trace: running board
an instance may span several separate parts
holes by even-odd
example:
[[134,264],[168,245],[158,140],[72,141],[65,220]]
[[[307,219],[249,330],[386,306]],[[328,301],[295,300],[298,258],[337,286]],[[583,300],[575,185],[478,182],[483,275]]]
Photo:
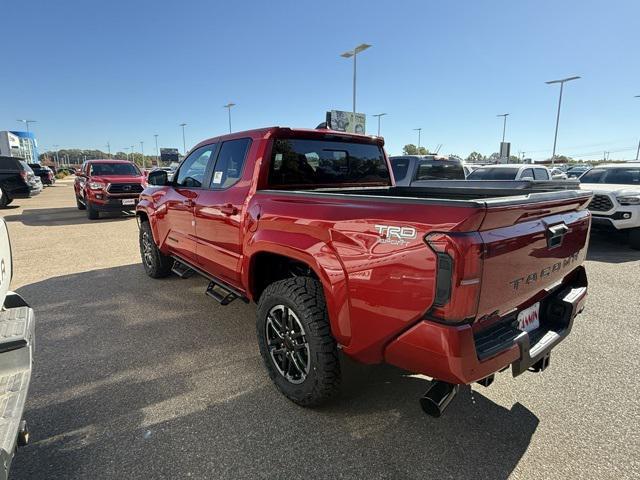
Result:
[[215,300],[221,305],[226,306],[238,297],[235,293],[227,289],[226,287],[219,284],[211,280],[206,290],[205,294],[209,296]]
[[249,299],[241,292],[222,281],[212,276],[174,256],[174,264],[172,271],[182,278],[187,278],[197,273],[209,280],[209,283],[205,292],[206,295],[212,298],[222,305],[225,306],[237,299],[241,299],[244,303],[249,303]]
[[191,277],[196,272],[192,268],[185,264],[177,260],[175,260],[172,268],[172,272],[182,279],[186,279]]

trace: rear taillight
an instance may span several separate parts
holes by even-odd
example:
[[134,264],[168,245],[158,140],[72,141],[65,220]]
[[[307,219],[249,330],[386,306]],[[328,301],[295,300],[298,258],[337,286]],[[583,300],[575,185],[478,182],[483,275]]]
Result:
[[483,247],[482,239],[478,233],[433,233],[426,236],[425,240],[437,256],[436,289],[433,306],[428,313],[431,318],[449,322],[457,322],[470,321],[476,317],[481,286]]

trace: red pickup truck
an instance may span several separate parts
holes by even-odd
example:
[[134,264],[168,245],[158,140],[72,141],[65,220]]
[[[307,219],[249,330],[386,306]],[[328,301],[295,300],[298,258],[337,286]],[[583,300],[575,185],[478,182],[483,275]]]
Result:
[[575,316],[583,310],[588,285],[583,264],[590,229],[589,192],[572,190],[526,191],[505,186],[482,187],[482,182],[437,182],[437,186],[396,187],[381,138],[330,131],[274,127],[231,134],[203,141],[192,149],[169,182],[164,171],[151,172],[137,208],[142,261],[147,274],[157,279],[173,272],[185,277],[197,272],[210,280],[206,293],[224,305],[235,299],[257,302],[257,338],[268,374],[285,396],[303,406],[319,405],[336,391],[340,382],[338,351],[364,363],[388,363],[435,379],[420,403],[427,413],[439,416],[457,391],[458,385],[479,382],[488,387],[496,373],[512,366],[513,375],[546,369],[552,348],[569,334]]
[[98,219],[101,212],[135,211],[139,196],[146,184],[146,179],[137,166],[133,163],[125,160],[105,159],[101,160],[91,160],[84,162],[76,177],[74,184],[74,191],[78,210],[86,210],[88,219]]

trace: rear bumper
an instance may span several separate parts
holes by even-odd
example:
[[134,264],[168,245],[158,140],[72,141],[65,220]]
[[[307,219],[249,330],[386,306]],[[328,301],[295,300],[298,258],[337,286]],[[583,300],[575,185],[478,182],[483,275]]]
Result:
[[541,303],[540,328],[530,333],[518,330],[509,319],[489,330],[475,335],[470,325],[449,326],[429,321],[422,321],[404,333],[388,345],[385,351],[386,362],[416,373],[421,373],[436,379],[456,384],[470,384],[512,366],[512,375],[517,376],[547,358],[550,351],[570,333],[575,316],[583,310],[587,294],[587,278],[583,267],[578,267],[571,283],[563,286],[546,297]]
[[0,480],[7,478],[11,462],[15,452],[22,421],[22,416],[30,382],[35,344],[34,327],[35,322],[33,310],[17,293],[9,292],[5,299],[4,310],[0,311],[0,396],[1,400],[0,405]]

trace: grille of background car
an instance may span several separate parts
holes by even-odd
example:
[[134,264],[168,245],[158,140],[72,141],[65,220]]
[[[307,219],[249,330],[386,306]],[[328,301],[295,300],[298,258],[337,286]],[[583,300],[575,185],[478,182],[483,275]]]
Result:
[[125,193],[139,193],[143,191],[142,185],[137,183],[113,183],[109,185],[107,191],[110,193],[118,193],[116,194]]
[[605,195],[594,195],[594,196],[588,207],[590,210],[599,211],[607,211],[613,209],[613,204],[609,196]]

